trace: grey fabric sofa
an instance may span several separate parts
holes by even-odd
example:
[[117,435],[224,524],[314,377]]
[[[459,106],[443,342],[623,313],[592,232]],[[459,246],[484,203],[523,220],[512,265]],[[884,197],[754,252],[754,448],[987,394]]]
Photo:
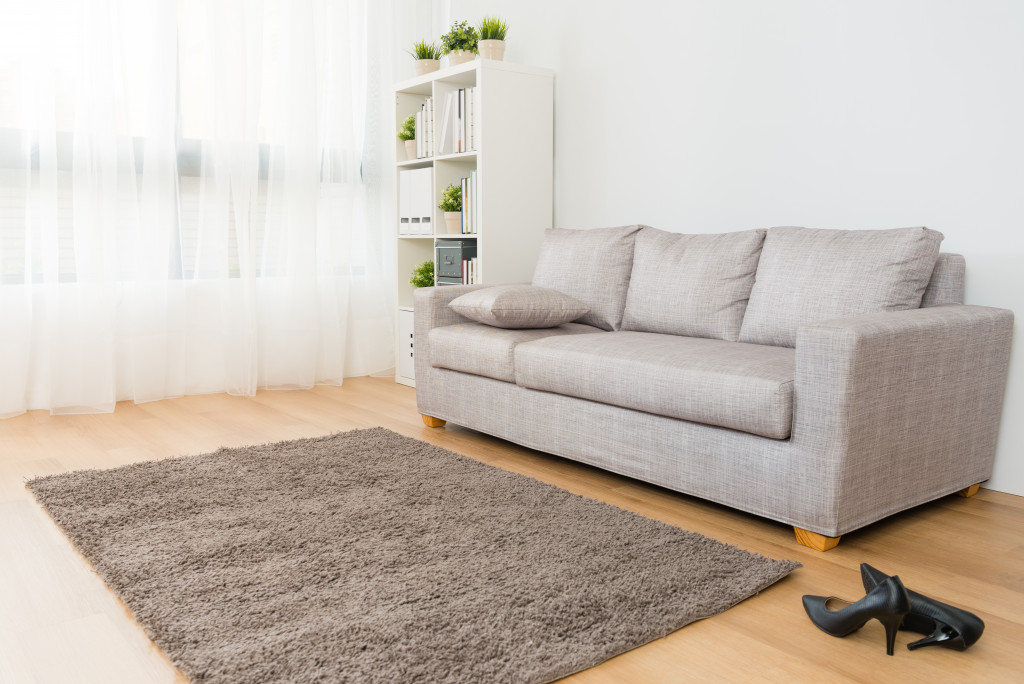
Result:
[[834,547],[840,536],[905,509],[955,492],[972,493],[991,475],[1009,360],[1014,315],[1008,310],[963,304],[965,261],[960,255],[938,253],[939,233],[778,229],[692,238],[637,226],[593,231],[549,231],[533,283],[564,291],[591,306],[589,317],[553,328],[513,330],[495,328],[468,320],[447,306],[458,296],[487,285],[422,288],[415,293],[415,353],[418,409],[429,427],[450,422],[534,448],[792,525],[800,543],[822,550]]

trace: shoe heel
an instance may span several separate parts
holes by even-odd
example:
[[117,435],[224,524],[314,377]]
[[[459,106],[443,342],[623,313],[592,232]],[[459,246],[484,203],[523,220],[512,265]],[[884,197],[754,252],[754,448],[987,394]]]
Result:
[[888,656],[893,656],[896,636],[904,615],[891,615],[877,618],[884,625],[886,636],[886,651]]
[[908,644],[908,650],[915,650],[923,647],[932,646],[939,646],[955,650],[962,651],[966,649],[967,645],[962,635],[958,634],[950,627],[942,623],[938,623],[933,633],[926,637]]

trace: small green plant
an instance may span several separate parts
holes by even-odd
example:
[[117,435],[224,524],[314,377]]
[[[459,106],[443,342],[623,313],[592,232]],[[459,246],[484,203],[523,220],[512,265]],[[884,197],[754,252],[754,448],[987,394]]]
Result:
[[409,282],[413,287],[432,287],[434,284],[434,260],[429,260],[420,264],[413,270],[411,278]]
[[437,43],[423,40],[413,43],[413,50],[409,52],[415,60],[439,60],[444,53],[442,49]]
[[406,141],[413,140],[415,137],[415,115],[411,115],[406,119],[404,120],[396,136],[401,140]]
[[453,22],[448,33],[444,34],[441,39],[442,48],[446,54],[455,51],[462,50],[476,53],[479,38],[476,28],[468,25],[466,21]]
[[498,17],[485,16],[481,22],[479,29],[479,40],[505,40],[508,29],[507,23]]
[[442,194],[442,198],[437,207],[446,212],[457,212],[462,210],[462,203],[461,186],[454,184],[449,184]]

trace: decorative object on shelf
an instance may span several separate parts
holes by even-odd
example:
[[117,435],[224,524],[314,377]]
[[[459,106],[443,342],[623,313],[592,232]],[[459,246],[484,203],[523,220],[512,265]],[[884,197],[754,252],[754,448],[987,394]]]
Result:
[[508,29],[507,23],[498,17],[486,16],[481,22],[479,29],[478,51],[481,59],[503,60],[505,49],[505,40]]
[[462,187],[453,183],[447,186],[442,194],[442,198],[437,207],[445,212],[445,219],[449,234],[461,234],[462,208]]
[[460,22],[453,22],[448,33],[444,34],[441,39],[442,47],[449,60],[449,65],[455,65],[475,60],[479,38],[476,28],[468,25],[466,21]]
[[434,260],[427,260],[415,267],[409,282],[412,286],[417,288],[434,286]]
[[416,152],[415,129],[415,115],[409,115],[403,122],[396,136],[405,143],[406,154],[408,160],[413,160],[417,158]]
[[[448,285],[474,284],[478,280],[474,277],[477,263],[477,244],[475,239],[438,239],[435,243],[435,249],[437,269],[436,274],[436,282],[437,286]],[[473,273],[469,272],[472,266]]]
[[442,49],[437,43],[421,40],[413,44],[413,50],[409,52],[413,57],[415,61],[415,65],[416,75],[422,75],[439,70],[440,66],[440,59],[444,53]]

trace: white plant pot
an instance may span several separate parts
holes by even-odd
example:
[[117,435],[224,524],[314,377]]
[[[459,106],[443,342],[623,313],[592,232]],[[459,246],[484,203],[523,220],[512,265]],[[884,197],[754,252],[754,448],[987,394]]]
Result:
[[468,62],[475,60],[476,54],[471,51],[465,50],[456,50],[458,51],[453,51],[448,54],[449,65],[451,66]]
[[411,161],[416,159],[416,143],[415,139],[404,141],[407,160]]
[[478,43],[478,49],[481,59],[503,60],[506,44],[504,40],[489,40],[480,40]]
[[444,216],[447,228],[447,234],[461,234],[461,219],[462,215],[461,212],[444,212]]
[[439,70],[440,66],[439,60],[429,59],[417,59],[414,63],[417,76],[422,75]]

